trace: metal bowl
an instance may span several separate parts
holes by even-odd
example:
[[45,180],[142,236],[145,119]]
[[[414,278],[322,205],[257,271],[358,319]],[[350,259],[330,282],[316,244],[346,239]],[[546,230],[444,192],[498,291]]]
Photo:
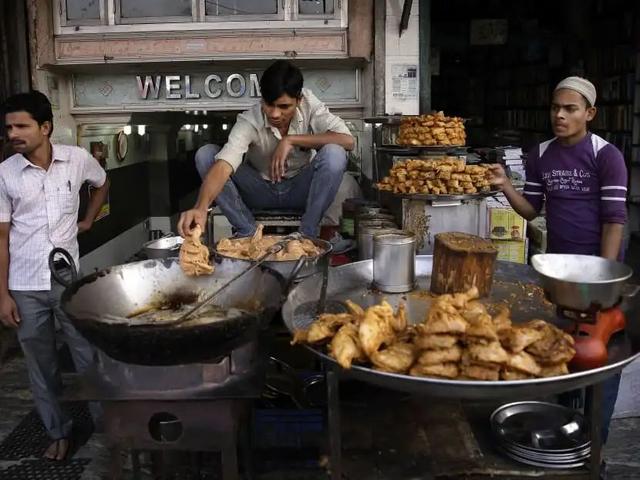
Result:
[[243,261],[226,259],[217,263],[213,274],[190,278],[184,274],[176,258],[140,261],[108,268],[85,277],[68,286],[62,296],[61,306],[79,332],[91,343],[113,359],[127,363],[142,365],[173,365],[207,361],[226,355],[234,349],[255,339],[260,329],[267,325],[281,304],[284,286],[281,278],[266,269],[256,269],[237,279],[216,301],[216,305],[228,312],[225,316],[214,316],[179,325],[163,325],[162,321],[144,320],[129,317],[132,313],[168,299],[180,297],[179,301],[191,304],[219,288],[247,267]]
[[[330,242],[318,238],[303,237],[312,241],[317,246],[322,249],[323,253],[315,257],[310,257],[306,260],[296,276],[296,280],[302,279],[323,271],[325,267],[328,268],[329,260],[329,256],[333,248]],[[270,260],[262,263],[262,265],[278,273],[285,279],[289,279],[298,261],[299,260]],[[252,260],[233,257],[222,254],[215,250],[215,255],[220,258],[232,259],[237,261],[248,262],[253,262]]]
[[168,236],[162,238],[150,241],[144,244],[142,249],[146,256],[150,259],[168,258],[178,256],[180,248],[184,240],[181,236]]
[[[569,408],[551,403],[536,401],[524,401],[503,405],[494,411],[490,417],[490,421],[493,433],[499,441],[527,452],[552,455],[580,455],[590,446],[588,422],[581,414]],[[569,432],[564,428],[568,425],[575,425],[574,429]]]
[[612,307],[621,301],[621,297],[636,295],[625,288],[626,281],[632,276],[633,272],[631,268],[622,263],[595,256],[566,254],[540,254],[532,256],[531,263],[540,276],[545,293],[550,301],[560,307],[577,311],[594,312]]
[[[389,373],[378,371],[366,366],[354,365],[349,370],[341,369],[335,360],[321,348],[307,346],[308,350],[343,376],[391,389],[435,397],[477,400],[499,400],[531,398],[538,398],[599,383],[622,370],[624,366],[640,356],[640,332],[627,330],[622,334],[612,336],[608,346],[608,362],[605,366],[562,376],[508,381],[490,381],[454,380]],[[367,260],[329,269],[328,286],[324,311],[337,313],[346,311],[343,302],[350,299],[365,307],[377,304],[385,298],[394,308],[401,302],[405,304],[408,322],[415,324],[425,318],[431,300],[429,295],[421,295],[429,290],[433,258],[429,256],[416,256],[417,292],[407,294],[396,294],[382,293],[370,287],[373,280],[373,260]],[[491,296],[483,300],[492,304],[507,302],[511,308],[512,320],[516,324],[539,318],[552,323],[561,328],[568,327],[567,321],[556,316],[554,305],[544,302],[541,289],[536,293],[528,290],[527,285],[536,283],[537,275],[530,266],[509,262],[497,262]],[[282,310],[283,321],[291,332],[306,328],[316,318],[322,294],[322,277],[318,274],[303,280],[290,292]]]

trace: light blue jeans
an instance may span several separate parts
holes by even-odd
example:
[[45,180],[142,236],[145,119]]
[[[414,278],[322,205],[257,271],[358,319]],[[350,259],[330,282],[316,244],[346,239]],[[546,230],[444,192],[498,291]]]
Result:
[[[290,210],[304,212],[301,221],[300,232],[307,236],[317,237],[319,233],[319,224],[335,197],[347,165],[347,156],[343,147],[333,144],[329,144],[320,148],[311,163],[294,176],[277,183],[264,179],[261,174],[247,163],[243,163],[229,179],[215,201],[234,228],[237,236],[250,236],[256,231],[256,225],[252,211],[273,210]],[[205,177],[208,170],[214,162],[214,157],[221,148],[216,145],[205,145],[197,151],[195,157],[196,167],[201,177]]]

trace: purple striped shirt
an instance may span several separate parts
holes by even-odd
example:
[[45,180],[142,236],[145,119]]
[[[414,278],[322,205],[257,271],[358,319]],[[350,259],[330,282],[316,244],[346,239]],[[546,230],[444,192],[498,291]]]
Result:
[[586,137],[574,146],[564,146],[554,139],[544,142],[530,151],[527,160],[524,196],[539,213],[545,201],[548,235],[547,252],[600,255],[602,225],[608,223],[625,224],[627,217],[626,207],[627,171],[622,153],[614,146],[595,134],[588,133]]

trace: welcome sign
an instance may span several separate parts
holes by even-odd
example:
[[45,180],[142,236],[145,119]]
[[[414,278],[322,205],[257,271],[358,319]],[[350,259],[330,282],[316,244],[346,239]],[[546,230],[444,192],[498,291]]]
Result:
[[[73,75],[73,112],[80,113],[106,111],[118,111],[207,110],[237,110],[247,108],[254,104],[260,96],[259,79],[261,74],[252,69],[223,71],[207,71],[203,69],[180,74],[174,71],[136,72],[114,74],[78,73]],[[303,69],[304,86],[330,106],[349,107],[357,107],[361,105],[360,87],[360,70],[356,67],[339,67],[327,69]]]
[[169,100],[178,100],[183,99],[196,100],[204,97],[212,99],[218,98],[225,94],[232,98],[244,97],[249,91],[249,97],[255,98],[260,96],[259,80],[257,74],[251,73],[246,76],[239,73],[232,73],[223,77],[217,74],[210,74],[203,78],[193,77],[189,75],[156,75],[136,76],[139,98],[143,100],[157,100],[161,98]]

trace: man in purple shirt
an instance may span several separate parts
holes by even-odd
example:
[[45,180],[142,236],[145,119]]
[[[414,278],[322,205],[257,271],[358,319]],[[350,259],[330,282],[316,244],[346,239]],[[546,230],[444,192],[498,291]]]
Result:
[[625,202],[627,187],[627,172],[623,156],[617,148],[600,137],[588,131],[586,124],[596,116],[595,106],[596,92],[591,82],[579,77],[570,77],[559,83],[554,92],[551,108],[551,122],[555,138],[541,144],[530,151],[527,160],[525,189],[522,195],[516,191],[498,164],[493,166],[493,184],[502,190],[512,206],[521,216],[530,221],[537,217],[544,203],[546,208],[549,253],[567,253],[597,255],[610,259],[620,258],[624,224],[627,217]]
[[[592,83],[582,77],[568,77],[558,84],[553,93],[550,115],[554,138],[539,145],[531,150],[527,158],[525,190],[522,195],[516,191],[500,165],[492,165],[493,184],[503,191],[514,210],[529,222],[537,217],[545,202],[548,234],[547,252],[596,255],[613,260],[623,257],[621,249],[624,225],[627,218],[626,205],[627,171],[622,153],[617,148],[600,137],[588,131],[588,124],[596,115],[596,90]],[[614,409],[620,378],[618,374],[606,382],[603,415],[603,437],[606,442],[610,418]]]

